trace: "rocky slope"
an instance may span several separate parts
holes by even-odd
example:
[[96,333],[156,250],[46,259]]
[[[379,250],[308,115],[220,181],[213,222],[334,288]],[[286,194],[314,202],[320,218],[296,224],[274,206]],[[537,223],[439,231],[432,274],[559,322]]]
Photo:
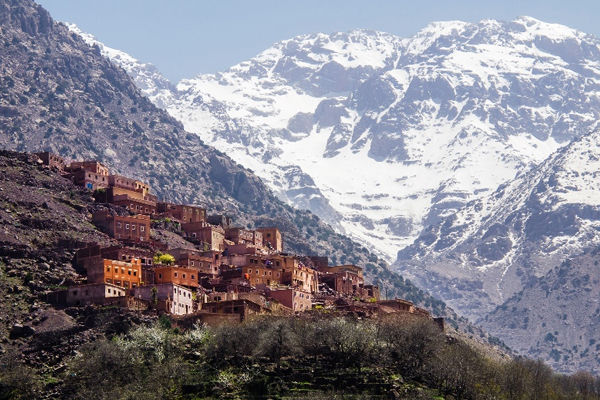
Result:
[[586,370],[597,374],[600,360],[600,317],[599,292],[600,276],[598,269],[600,258],[598,247],[568,258],[563,262],[554,264],[552,269],[545,275],[526,284],[523,290],[514,295],[487,315],[483,324],[487,327],[506,339],[506,343],[521,354],[525,354],[532,358],[544,359],[557,370],[570,373],[579,370]]
[[[372,254],[366,247],[338,234],[311,212],[295,210],[279,201],[255,174],[239,165],[225,154],[204,144],[197,135],[186,132],[181,124],[141,95],[131,78],[121,69],[102,56],[98,47],[91,47],[64,25],[53,21],[46,11],[29,0],[0,0],[0,148],[24,151],[50,150],[71,159],[97,159],[107,164],[113,173],[119,173],[148,182],[162,199],[206,206],[210,212],[230,214],[240,226],[279,226],[285,236],[286,250],[303,254],[328,255],[333,263],[353,263],[365,267],[368,279],[380,282],[390,296],[411,297],[419,302],[429,297],[390,271],[385,263]],[[442,304],[432,300],[440,308]]]
[[600,43],[597,38],[562,26],[522,17],[510,22],[487,20],[474,24],[453,21],[431,24],[413,37],[405,39],[378,32],[359,30],[343,33],[306,35],[279,42],[256,57],[219,74],[199,76],[179,82],[175,91],[164,86],[160,77],[156,85],[148,84],[147,73],[138,73],[141,64],[106,48],[103,53],[125,68],[153,100],[207,142],[231,155],[235,160],[255,170],[287,204],[310,209],[338,229],[368,242],[391,260],[398,249],[411,243],[425,226],[436,222],[472,200],[485,195],[529,165],[539,163],[556,149],[595,127],[600,108]]
[[[600,340],[589,321],[594,318],[593,293],[587,290],[599,277],[593,266],[596,250],[600,243],[600,208],[597,204],[597,194],[600,189],[600,132],[595,132],[584,136],[560,150],[538,166],[525,171],[490,195],[470,203],[455,214],[426,229],[414,244],[399,252],[397,266],[399,271],[464,313],[516,348],[550,359],[552,347],[537,347],[538,342],[543,344],[547,329],[541,329],[542,322],[558,331],[562,350],[582,345],[582,340]],[[554,360],[556,366],[564,362],[564,368],[574,368],[585,365],[585,359],[564,359]],[[569,315],[558,327],[553,314]],[[522,322],[507,325],[507,321],[518,319]],[[580,332],[581,338],[575,336],[572,332]],[[564,264],[568,259],[579,260]],[[531,324],[523,323],[525,316]]]

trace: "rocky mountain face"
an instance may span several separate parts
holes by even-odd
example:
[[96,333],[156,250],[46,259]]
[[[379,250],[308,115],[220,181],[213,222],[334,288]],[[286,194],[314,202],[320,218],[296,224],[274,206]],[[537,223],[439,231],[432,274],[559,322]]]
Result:
[[600,329],[599,283],[598,266],[600,262],[599,247],[568,258],[563,263],[557,263],[546,275],[528,282],[520,292],[514,295],[486,316],[484,324],[501,336],[506,338],[514,349],[533,358],[544,358],[557,370],[565,372],[584,370],[597,373],[600,360],[600,339],[598,333]]
[[253,170],[266,181],[280,199],[295,207],[310,209],[339,230],[368,242],[391,260],[399,249],[413,242],[424,227],[433,224],[470,201],[488,194],[527,166],[541,162],[555,150],[596,127],[600,106],[600,43],[597,38],[562,26],[522,17],[510,22],[487,20],[474,24],[459,22],[433,23],[411,38],[404,39],[379,32],[357,30],[344,33],[306,35],[279,42],[256,57],[215,75],[202,75],[179,82],[175,90],[164,85],[161,77],[154,86],[138,71],[143,63],[114,56],[115,50],[105,49],[103,53],[128,71],[152,100],[178,119],[189,130]]
[[239,165],[224,153],[205,145],[198,136],[185,131],[182,125],[166,112],[159,109],[140,93],[133,81],[124,71],[102,56],[98,46],[92,47],[65,25],[53,21],[45,10],[29,0],[0,0],[0,148],[21,151],[51,151],[69,159],[97,159],[107,164],[111,171],[148,182],[158,196],[165,200],[205,206],[210,213],[224,213],[230,215],[238,225],[247,227],[278,226],[284,234],[286,251],[327,256],[335,264],[353,263],[364,267],[368,279],[380,282],[390,296],[408,297],[421,303],[427,300],[441,312],[445,306],[390,271],[386,263],[371,253],[367,247],[336,233],[315,215],[307,211],[295,210],[279,201],[255,174]]
[[[600,208],[597,201],[600,184],[600,132],[595,132],[581,137],[558,151],[538,166],[526,170],[488,196],[469,203],[455,214],[424,230],[415,243],[399,252],[397,266],[399,271],[481,324],[510,345],[533,356],[545,358],[557,367],[571,371],[583,367],[589,367],[600,354],[592,344],[600,337],[594,329],[597,317],[594,283],[599,280],[597,248],[600,244]],[[546,340],[548,332],[557,339]],[[591,347],[583,356],[574,347],[582,351]]]

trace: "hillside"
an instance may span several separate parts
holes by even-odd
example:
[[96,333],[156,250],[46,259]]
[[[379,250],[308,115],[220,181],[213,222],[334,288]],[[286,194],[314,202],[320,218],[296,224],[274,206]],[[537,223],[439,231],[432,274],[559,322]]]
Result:
[[506,343],[520,353],[533,358],[543,358],[558,371],[569,372],[583,369],[597,374],[600,357],[600,340],[598,333],[600,326],[600,308],[598,304],[600,277],[597,270],[600,260],[597,247],[580,255],[575,255],[556,265],[546,275],[530,281],[521,292],[514,295],[487,315],[482,323],[499,336],[506,338]]
[[454,21],[432,23],[409,39],[361,29],[346,32],[309,34],[281,41],[251,59],[216,74],[205,74],[181,81],[173,91],[151,67],[100,44],[103,54],[128,71],[148,97],[183,123],[186,129],[255,171],[282,200],[296,207],[310,209],[337,229],[363,241],[391,261],[399,249],[411,243],[427,225],[433,224],[472,200],[485,196],[532,164],[539,163],[560,147],[595,128],[600,114],[600,42],[596,37],[556,24],[550,24],[525,16],[509,22],[484,20],[476,24]]
[[[0,0],[0,80],[0,147],[8,150],[31,151],[48,150],[72,159],[97,159],[109,166],[112,171],[148,182],[164,200],[201,205],[219,213],[230,214],[240,226],[278,226],[284,234],[288,251],[304,254],[328,255],[333,263],[353,263],[366,267],[367,279],[380,282],[389,295],[410,298],[422,304],[428,296],[389,271],[387,265],[370,252],[368,248],[334,232],[331,228],[310,212],[294,210],[277,199],[258,177],[232,160],[227,155],[204,144],[197,135],[186,132],[181,124],[143,97],[129,76],[102,56],[98,48],[91,47],[64,25],[53,21],[45,10],[29,0]],[[441,312],[441,303],[429,301],[437,305]]]
[[[592,327],[596,308],[586,302],[594,297],[585,286],[599,278],[592,265],[597,262],[596,250],[600,244],[599,223],[600,210],[596,200],[600,182],[597,178],[600,156],[600,132],[593,132],[578,139],[560,150],[538,166],[525,171],[487,197],[470,203],[455,214],[426,229],[414,244],[399,252],[397,269],[474,320],[478,320],[488,329],[510,345],[553,362],[555,366],[571,371],[591,364],[584,358],[556,358],[549,343],[543,344],[547,333],[558,332],[562,351],[600,339]],[[540,325],[544,323],[555,328],[551,332]],[[558,315],[568,315],[568,319],[555,320]],[[574,288],[566,282],[580,282]]]

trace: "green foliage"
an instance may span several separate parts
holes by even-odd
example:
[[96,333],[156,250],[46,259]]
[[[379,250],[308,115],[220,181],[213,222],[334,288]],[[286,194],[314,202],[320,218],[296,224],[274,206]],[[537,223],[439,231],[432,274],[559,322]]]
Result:
[[159,326],[164,330],[166,331],[171,329],[172,327],[172,323],[170,319],[165,315],[161,315],[158,322],[159,322]]
[[3,354],[0,360],[0,399],[29,399],[38,397],[42,392],[42,379],[36,373],[36,371],[22,363],[17,350],[9,350]]
[[158,252],[153,256],[153,260],[154,264],[173,265],[175,262],[175,257],[170,254],[166,253]]

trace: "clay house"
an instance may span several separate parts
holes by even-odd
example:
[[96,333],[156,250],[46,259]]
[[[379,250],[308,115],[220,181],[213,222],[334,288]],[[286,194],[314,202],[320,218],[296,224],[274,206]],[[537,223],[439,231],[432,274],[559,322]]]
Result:
[[202,305],[202,311],[204,312],[216,314],[235,314],[239,315],[239,320],[242,321],[253,315],[270,314],[272,310],[254,301],[246,299],[239,299],[237,300],[232,300],[207,303]]
[[232,224],[232,219],[229,217],[225,215],[209,215],[211,216],[207,216],[207,222],[211,224],[212,225],[220,226],[224,228],[225,229],[229,228]]
[[147,266],[152,266],[154,253],[152,250],[140,248],[126,247],[114,246],[103,248],[102,247],[101,252],[102,258],[114,260],[117,260],[130,262],[133,257],[140,260],[142,267]]
[[[89,160],[85,161],[75,161],[70,164],[68,168],[71,171],[81,169],[90,172],[99,176],[104,176],[108,177],[110,175],[108,167],[97,161],[93,160]],[[108,184],[108,179],[106,180],[107,184]]]
[[152,265],[142,265],[142,271],[141,284],[139,285],[151,285],[156,283],[155,278],[155,270],[154,272],[155,267]]
[[196,248],[189,248],[180,247],[176,248],[173,248],[168,250],[169,255],[170,254],[177,260],[191,256],[199,256],[197,257],[203,256],[203,251],[195,249]]
[[234,292],[225,292],[213,291],[211,292],[206,294],[205,297],[205,301],[202,303],[216,302],[236,300],[240,299],[239,298],[239,294]]
[[248,280],[252,286],[257,287],[268,287],[268,286],[281,284],[285,273],[282,269],[275,269],[269,266],[269,268],[262,263],[258,265],[252,265],[252,264],[242,267],[242,271],[244,278]]
[[320,282],[327,284],[328,287],[343,295],[354,295],[360,297],[368,297],[367,291],[364,290],[364,280],[362,270],[361,268],[353,265],[342,265],[344,266],[322,267],[319,269],[320,275]]
[[157,309],[175,315],[185,315],[194,313],[194,303],[192,290],[176,284],[170,283],[158,283],[154,285],[146,285],[137,287],[132,290],[132,295],[137,298],[147,301]]
[[141,214],[151,216],[156,214],[156,203],[152,201],[134,198],[126,194],[120,194],[122,195],[113,196],[113,200],[108,202],[115,205],[123,207],[136,214]]
[[219,277],[221,281],[227,282],[231,282],[236,280],[240,280],[244,279],[248,281],[244,274],[242,267],[231,266],[223,264],[219,269]]
[[231,244],[225,242],[224,246],[226,255],[232,254],[243,255],[255,255],[259,253],[259,249],[255,245],[251,243]]
[[254,266],[260,266],[264,267],[265,265],[260,255],[240,254],[229,254],[222,257],[222,264],[226,265],[230,265],[235,267]]
[[101,255],[102,247],[96,244],[92,244],[94,245],[87,246],[78,250],[75,255],[75,263],[79,268],[87,269],[87,265],[91,260],[98,259],[102,259]]
[[262,234],[263,247],[273,250],[271,251],[283,252],[283,243],[282,236],[279,230],[275,226],[270,228],[259,228],[255,231]]
[[219,270],[213,259],[209,257],[199,256],[191,254],[186,254],[178,259],[177,260],[177,264],[183,267],[197,270],[199,276],[207,276],[213,278],[218,276]]
[[299,266],[300,267],[285,272],[282,278],[281,283],[286,284],[305,292],[314,293],[318,290],[318,273],[314,270],[307,267]]
[[116,239],[124,239],[135,242],[138,241],[143,242],[149,240],[150,234],[150,217],[146,215],[124,216],[111,215],[106,211],[100,211],[93,214],[92,222],[105,233]]
[[160,214],[165,214],[169,215],[183,223],[187,223],[206,222],[206,209],[197,206],[183,205],[179,205],[166,202],[157,202],[157,212]]
[[141,285],[142,269],[140,259],[133,258],[129,262],[105,259],[96,259],[90,262],[87,267],[87,281],[89,284],[104,283],[110,283],[128,289]]
[[213,265],[217,267],[217,270],[219,268],[222,263],[223,253],[222,251],[214,250],[211,250],[207,251],[202,251],[200,254],[201,256],[212,259],[212,261]]
[[61,157],[52,153],[48,152],[41,152],[39,153],[34,153],[41,161],[43,166],[50,168],[56,168],[60,171],[64,171],[66,165],[65,160]]
[[293,312],[306,311],[312,309],[312,297],[311,293],[302,291],[295,289],[290,288],[288,289],[268,290],[266,294],[267,298],[274,299],[286,307],[290,308]]
[[109,283],[95,283],[93,284],[89,284],[77,286],[73,286],[67,289],[67,304],[71,305],[80,306],[91,304],[105,304],[107,299],[112,299],[122,297],[126,295],[126,290],[122,287]]
[[79,249],[76,253],[76,264],[82,268],[87,269],[87,265],[91,260],[98,259],[107,259],[123,261],[129,261],[133,258],[137,258],[140,259],[142,267],[152,266],[153,252],[147,249],[117,246],[103,247],[99,245],[95,244]]
[[410,313],[413,308],[414,308],[414,304],[410,301],[401,299],[395,299],[393,300],[389,300],[379,301],[378,304],[388,307],[392,308],[398,311]]
[[197,269],[188,268],[179,266],[154,266],[155,284],[166,283],[170,283],[193,288],[198,288],[199,275]]
[[275,269],[283,269],[284,273],[281,279],[282,284],[290,285],[301,290],[312,293],[316,292],[318,288],[318,275],[317,271],[305,266],[297,257],[279,254],[281,255],[268,256],[265,261],[265,264]]
[[243,229],[239,228],[230,228],[225,230],[225,238],[237,244],[248,243],[254,244],[254,236],[253,231]]
[[193,242],[204,246],[204,251],[215,251],[222,252],[225,250],[224,243],[224,232],[222,228],[208,224],[204,222],[200,222],[196,223],[192,222],[193,223],[182,223],[182,229],[185,233],[186,237]]
[[369,284],[365,284],[364,287],[365,292],[366,290],[366,296],[370,299],[375,299],[376,301],[380,301],[381,299],[380,294],[380,290],[378,285]]
[[229,254],[256,254],[258,251],[263,249],[263,237],[261,232],[236,228],[230,228],[225,230],[225,239],[234,243],[232,244],[226,244],[226,250],[228,250]]
[[109,175],[109,169],[101,163],[96,161],[78,161],[76,162],[72,162],[69,166],[64,168],[66,178],[70,179],[74,184],[92,190],[109,187],[108,177]]
[[140,194],[143,200],[149,196],[156,202],[155,196],[150,195],[150,186],[140,181],[119,175],[110,175],[108,179],[109,185],[111,187],[119,189],[123,189],[128,191],[132,191]]

